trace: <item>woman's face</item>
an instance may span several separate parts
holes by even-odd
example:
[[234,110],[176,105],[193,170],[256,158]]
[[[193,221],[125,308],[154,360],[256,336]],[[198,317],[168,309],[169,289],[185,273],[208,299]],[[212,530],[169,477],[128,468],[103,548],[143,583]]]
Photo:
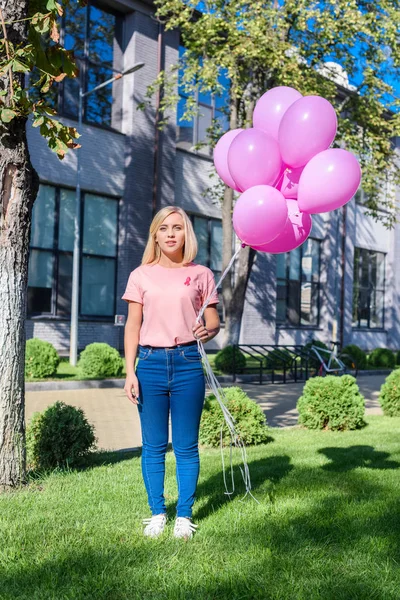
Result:
[[156,240],[162,252],[168,256],[178,256],[182,254],[185,240],[184,223],[182,217],[177,213],[172,213],[161,224],[156,234]]

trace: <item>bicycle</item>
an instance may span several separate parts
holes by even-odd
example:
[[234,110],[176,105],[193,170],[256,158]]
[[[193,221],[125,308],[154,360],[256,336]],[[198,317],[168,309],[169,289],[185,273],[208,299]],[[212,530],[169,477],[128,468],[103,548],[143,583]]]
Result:
[[355,360],[348,353],[344,353],[339,350],[340,346],[340,342],[331,341],[331,349],[325,349],[315,345],[312,342],[310,350],[316,355],[320,363],[317,372],[319,376],[324,376],[328,374],[340,376],[346,374],[351,374],[355,377],[357,376],[358,370]]

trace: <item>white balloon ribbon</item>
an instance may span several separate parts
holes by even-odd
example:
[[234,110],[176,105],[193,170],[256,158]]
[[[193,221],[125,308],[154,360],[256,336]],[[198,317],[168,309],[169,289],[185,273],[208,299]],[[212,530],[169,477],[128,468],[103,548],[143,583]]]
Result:
[[[223,424],[221,427],[220,444],[225,492],[229,497],[235,492],[235,486],[233,468],[232,451],[233,445],[240,450],[243,466],[239,466],[245,487],[246,492],[242,499],[243,501],[248,494],[258,503],[260,502],[251,494],[251,485],[250,474],[247,462],[246,447],[244,443],[236,429],[236,423],[234,418],[229,411],[227,407],[227,401],[223,389],[220,385],[212,369],[202,342],[197,340],[199,350],[205,370],[205,376],[208,386],[215,396],[221,409],[231,437],[230,452],[230,465],[232,488],[231,492],[228,490],[223,451]],[[230,270],[241,249],[240,247],[234,255],[212,291],[204,303],[200,311],[196,321],[200,322],[205,310],[213,296]]]

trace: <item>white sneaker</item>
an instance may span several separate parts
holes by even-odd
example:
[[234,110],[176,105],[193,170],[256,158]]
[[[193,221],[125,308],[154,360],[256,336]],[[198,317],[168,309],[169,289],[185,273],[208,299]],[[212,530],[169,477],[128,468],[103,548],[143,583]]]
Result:
[[182,517],[177,517],[175,522],[174,531],[174,537],[177,538],[191,539],[198,526],[193,523],[190,518]]
[[163,533],[166,523],[167,519],[166,514],[159,514],[153,516],[149,518],[144,519],[143,522],[146,526],[143,532],[144,535],[148,537],[153,537],[151,538],[157,537]]

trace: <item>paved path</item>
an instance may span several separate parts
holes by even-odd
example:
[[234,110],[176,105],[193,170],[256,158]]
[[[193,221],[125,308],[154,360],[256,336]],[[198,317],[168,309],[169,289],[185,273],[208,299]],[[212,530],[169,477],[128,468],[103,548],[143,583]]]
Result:
[[[121,379],[121,389],[91,389],[26,392],[26,420],[29,421],[34,411],[41,411],[58,400],[82,408],[87,418],[95,427],[99,448],[114,450],[126,449],[141,446],[140,425],[137,408],[126,398],[122,389],[123,382]],[[263,408],[269,425],[273,427],[294,426],[297,422],[296,403],[302,392],[303,383],[295,384],[241,384],[242,389]],[[374,376],[359,376],[358,383],[361,392],[366,398],[366,414],[382,414],[378,401],[379,390],[386,377],[382,375]]]

